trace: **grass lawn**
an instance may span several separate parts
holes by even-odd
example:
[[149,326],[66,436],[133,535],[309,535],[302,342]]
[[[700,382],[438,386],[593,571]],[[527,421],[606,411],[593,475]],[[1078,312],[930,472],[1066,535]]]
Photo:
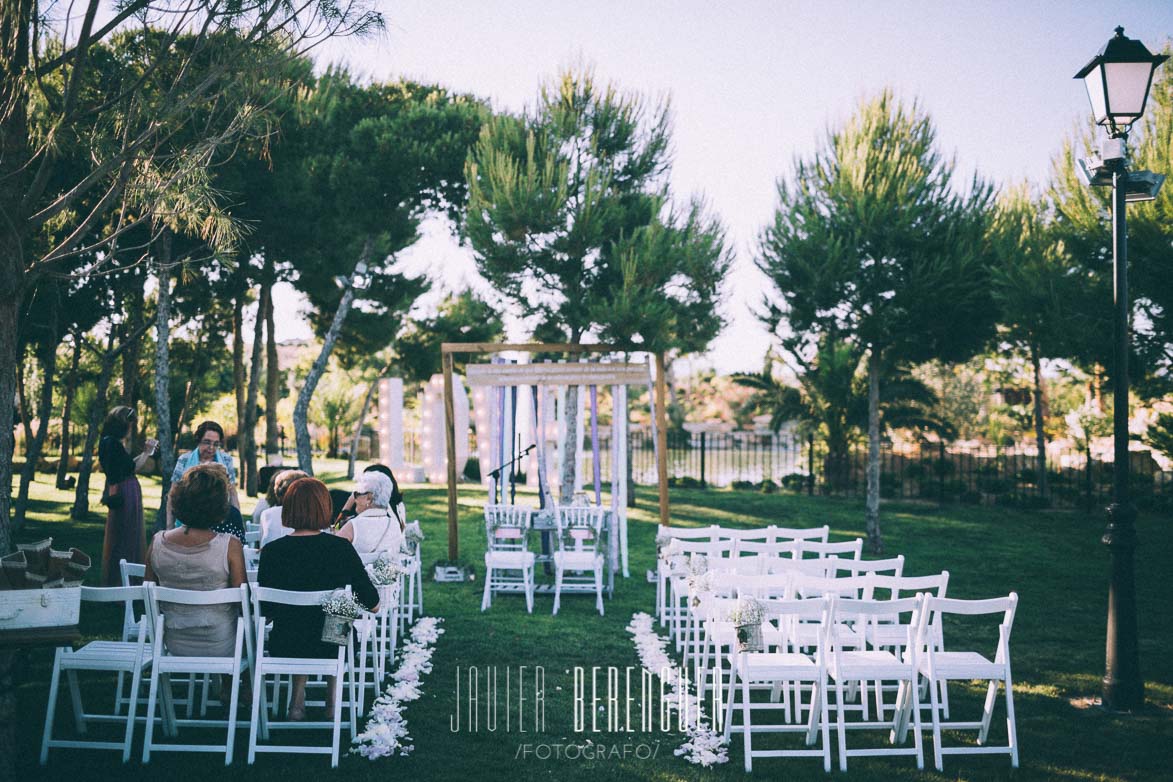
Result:
[[[672,755],[681,738],[676,733],[575,733],[572,715],[573,666],[619,666],[639,666],[626,626],[635,611],[653,611],[655,587],[642,576],[654,563],[655,506],[653,492],[642,488],[630,523],[631,579],[618,578],[616,593],[599,618],[591,596],[566,595],[559,617],[550,616],[551,597],[538,595],[534,615],[526,615],[521,597],[498,597],[489,613],[479,612],[484,543],[480,515],[485,493],[474,487],[461,487],[461,553],[464,560],[478,565],[476,582],[463,584],[424,583],[426,613],[443,617],[445,632],[436,646],[433,672],[424,678],[424,696],[405,711],[416,749],[410,756],[374,761],[347,756],[333,773],[325,757],[261,756],[251,769],[244,761],[247,733],[238,734],[237,762],[226,770],[217,755],[155,755],[147,768],[134,761],[123,767],[114,752],[54,750],[46,770],[36,764],[52,657],[45,649],[30,654],[19,687],[18,770],[22,779],[83,780],[156,780],[325,778],[430,780],[565,779],[744,779],[740,736],[735,734],[728,764],[705,770]],[[852,759],[846,778],[864,780],[1014,779],[1019,780],[1173,780],[1173,629],[1160,573],[1169,574],[1173,553],[1168,519],[1141,516],[1137,560],[1141,660],[1149,706],[1138,716],[1114,717],[1079,703],[1097,694],[1103,670],[1108,557],[1099,540],[1105,520],[1099,515],[1021,512],[999,509],[891,503],[883,507],[887,551],[906,555],[906,575],[951,571],[951,597],[990,597],[1018,591],[1020,603],[1011,643],[1022,768],[1013,774],[1005,757],[946,757],[946,773],[917,772],[912,758]],[[856,501],[723,491],[673,490],[673,523],[738,525],[831,526],[833,540],[863,536],[863,507]],[[515,698],[511,732],[505,733],[503,694],[496,732],[470,730],[464,712],[459,732],[450,730],[458,668],[495,666],[545,666],[545,733],[534,733],[529,713],[522,733],[517,731]],[[22,541],[52,535],[59,546],[77,545],[96,557],[101,551],[103,525],[95,485],[90,522],[68,521],[68,496],[39,481]],[[442,488],[414,486],[406,488],[409,517],[423,521],[425,566],[446,555],[446,494]],[[536,759],[536,744],[587,743],[649,748],[653,759],[607,755],[590,759]],[[758,759],[754,774],[769,779],[828,779],[817,759]],[[121,615],[82,612],[86,636],[113,635]],[[981,706],[977,687],[953,687],[954,720]],[[158,482],[143,481],[149,519],[159,500]],[[327,462],[318,469],[327,482],[339,482],[343,464]],[[1005,730],[1000,697],[991,740],[1003,740]],[[88,687],[96,702],[111,689],[100,681]],[[57,724],[68,729],[68,708],[63,698]],[[931,742],[926,731],[926,767],[932,768]]]

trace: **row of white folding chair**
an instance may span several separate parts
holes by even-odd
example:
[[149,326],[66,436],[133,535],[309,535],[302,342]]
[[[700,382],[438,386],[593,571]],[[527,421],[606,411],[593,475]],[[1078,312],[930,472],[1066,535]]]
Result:
[[[765,599],[763,605],[767,616],[791,616],[763,635],[763,641],[777,650],[772,654],[739,653],[735,642],[730,644],[731,676],[727,691],[727,717],[731,716],[737,681],[741,683],[744,725],[750,725],[750,690],[756,675],[773,691],[789,692],[792,685],[801,705],[801,687],[775,670],[773,678],[761,675],[781,662],[800,660],[795,655],[807,654],[816,664],[821,653],[836,692],[835,707],[841,769],[845,769],[849,755],[916,754],[919,768],[924,763],[921,742],[921,683],[928,689],[936,768],[943,771],[943,754],[1008,754],[1013,767],[1019,766],[1009,649],[1009,642],[1018,595],[986,600],[960,600],[921,593],[914,597],[883,600],[854,600],[829,594],[796,601]],[[941,626],[949,614],[971,616],[989,615],[1000,617],[996,650],[990,658],[976,651],[943,651],[932,628]],[[892,681],[898,684],[898,698],[892,719],[870,720],[865,711],[860,721],[847,722],[849,694],[844,687],[867,681]],[[987,681],[987,693],[979,721],[949,722],[937,694],[950,681]],[[897,647],[860,649],[834,631],[848,618],[866,638],[877,628],[899,628],[905,637]],[[847,749],[847,731],[855,729],[889,729],[889,742],[903,745],[911,719],[914,731],[913,749]],[[1005,745],[987,745],[999,682],[1003,685],[1008,739]],[[799,629],[811,626],[794,606],[820,602],[833,604],[831,621],[817,624],[814,637]],[[942,729],[977,731],[977,745],[943,746]],[[816,710],[828,706],[815,688],[808,700],[808,744],[813,742]],[[746,769],[750,770],[755,753],[746,735]],[[757,671],[738,666],[739,654],[743,661],[758,663]],[[771,730],[794,730],[788,718],[787,724]],[[789,709],[785,702],[765,708]],[[737,728],[728,720],[725,735]]]
[[[718,542],[722,540],[735,541],[735,550],[743,546],[749,551],[755,543],[784,543],[804,541],[814,543],[826,543],[829,536],[829,525],[813,528],[790,528],[771,525],[764,528],[736,529],[713,525],[698,528],[661,526],[657,530],[657,539],[667,538],[671,540]],[[668,592],[666,587],[668,575],[666,558],[661,556],[657,565],[657,616],[662,626],[668,621]]]
[[[263,713],[258,723],[257,705],[265,700],[264,683],[265,675],[299,673],[334,675],[334,668],[316,659],[280,658],[272,665],[257,664],[258,655],[263,655],[265,620],[260,601],[315,607],[328,592],[289,592],[258,587],[208,591],[169,590],[150,583],[138,586],[108,588],[82,587],[82,602],[142,604],[146,607],[131,641],[93,641],[77,650],[65,646],[56,651],[41,751],[41,762],[45,764],[51,747],[122,749],[124,763],[129,759],[143,676],[148,671],[151,676],[148,709],[144,719],[148,727],[143,759],[148,762],[151,750],[224,751],[230,763],[235,729],[241,727],[232,708],[238,697],[240,675],[251,666],[256,673],[253,695],[253,718],[250,722],[250,763],[256,751],[322,752],[331,754],[334,766],[337,762],[338,725],[300,722],[276,724],[272,727],[334,727],[334,747],[302,748],[284,746],[264,748],[257,744],[257,733],[267,740],[270,723]],[[175,657],[165,653],[164,613],[159,606],[160,601],[193,605],[240,604],[242,616],[238,622],[236,652],[233,658]],[[219,674],[232,675],[231,700],[226,720],[183,719],[176,718],[170,692],[172,672],[188,672],[192,677]],[[126,715],[86,713],[76,672],[80,670],[117,672],[131,679]],[[90,721],[115,721],[125,723],[123,742],[53,739],[56,704],[62,673],[68,680],[76,733],[84,735]],[[223,725],[229,727],[225,745],[160,744],[153,737],[156,704],[163,706],[163,731],[174,738],[179,725]],[[353,644],[344,647],[343,680],[349,682],[350,729],[354,735],[357,700]],[[338,723],[342,712],[335,704],[333,723]],[[341,684],[335,690],[341,697]]]
[[[735,568],[742,572],[755,570],[759,573],[797,571],[817,575],[860,575],[870,573],[884,573],[895,576],[901,576],[904,560],[903,555],[894,558],[879,560],[859,560],[863,540],[857,539],[851,542],[832,544],[808,544],[800,541],[781,544],[763,544],[765,550],[755,556],[735,556],[735,550],[730,541],[683,541],[673,544],[674,557],[706,556],[706,568],[712,570],[727,570]],[[688,653],[686,645],[689,632],[695,628],[687,617],[688,607],[684,587],[687,582],[686,572],[678,567],[674,572],[669,561],[668,595],[670,607],[667,611],[671,637],[675,638],[677,651]],[[796,547],[796,552],[808,545],[815,546],[819,555],[818,559],[790,558],[779,556],[769,549],[780,547]],[[851,559],[842,559],[843,554],[849,554]]]
[[[743,733],[746,771],[751,770],[754,756],[822,756],[825,770],[830,771],[829,716],[832,706],[835,712],[840,769],[846,770],[849,755],[915,755],[919,769],[923,763],[915,637],[924,601],[923,597],[881,601],[847,600],[828,594],[816,598],[792,600],[764,599],[761,604],[771,632],[762,634],[774,651],[741,651],[735,642],[728,657],[732,674],[726,691],[725,736],[735,731]],[[818,732],[823,736],[820,750],[752,750],[752,711],[788,709],[787,703],[752,703],[750,684],[757,682],[784,693],[793,690],[800,705],[804,691],[808,696],[807,720],[804,725],[772,724],[768,731],[804,730],[808,746],[815,743]],[[908,723],[899,714],[891,723],[864,719],[847,723],[846,718],[848,696],[845,684],[872,680],[897,681],[901,687],[900,708],[909,713],[914,727],[913,748],[904,747]],[[840,613],[850,617],[857,627],[883,621],[900,623],[908,635],[907,653],[900,657],[890,652],[859,649],[854,642],[842,642],[836,630]],[[857,729],[873,730],[890,728],[889,747],[847,748],[847,731]],[[733,723],[738,694],[741,698],[741,725]],[[833,686],[836,696],[833,704],[827,695]],[[903,614],[911,618],[901,624]]]
[[[734,570],[717,571],[708,576],[709,592],[696,609],[690,626],[691,636],[686,648],[692,651],[698,689],[703,697],[711,675],[715,685],[721,683],[720,645],[728,642],[728,633],[722,638],[718,635],[723,619],[739,597],[794,599],[817,597],[827,594],[848,598],[878,599],[879,593],[886,593],[889,599],[901,597],[904,593],[933,592],[943,598],[948,578],[948,571],[936,576],[906,577],[899,575],[903,565],[903,556],[891,560],[897,575],[881,575],[876,572],[837,578],[822,575],[808,563],[787,563],[788,570],[762,574],[740,573]],[[866,643],[878,648],[899,648],[899,629],[876,626],[866,638],[854,633],[847,624],[838,630],[842,641],[851,640],[860,645]],[[933,641],[939,649],[942,643],[939,625],[932,628]],[[877,711],[882,714],[883,706],[877,689]],[[881,572],[885,560],[872,560]],[[716,665],[715,670],[709,670],[712,663]]]

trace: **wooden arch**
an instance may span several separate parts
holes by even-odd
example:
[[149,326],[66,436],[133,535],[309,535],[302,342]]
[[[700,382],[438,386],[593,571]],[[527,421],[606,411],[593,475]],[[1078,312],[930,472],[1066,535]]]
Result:
[[[631,349],[601,344],[485,343],[442,343],[441,348],[444,385],[445,431],[447,462],[448,524],[448,559],[456,561],[459,553],[458,536],[457,481],[454,407],[453,356],[458,353],[483,355],[507,352],[545,353],[613,353]],[[669,522],[669,509],[667,471],[667,432],[665,362],[663,353],[655,353],[655,393],[656,441],[660,523],[667,526]],[[558,369],[567,365],[549,365],[547,383],[563,380],[578,384],[571,374],[571,369]]]

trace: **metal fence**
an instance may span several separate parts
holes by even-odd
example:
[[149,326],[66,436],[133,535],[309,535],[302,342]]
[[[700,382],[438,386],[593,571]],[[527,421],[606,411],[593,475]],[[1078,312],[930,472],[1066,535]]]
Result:
[[[881,447],[880,482],[882,497],[1025,507],[1093,507],[1110,503],[1113,463],[1079,451],[1047,452],[1047,491],[1044,496],[1037,467],[1037,451],[1031,446],[999,447],[964,447],[928,443]],[[728,487],[769,492],[784,491],[842,497],[863,497],[866,493],[867,448],[865,443],[854,444],[841,454],[829,454],[825,443],[781,435],[743,432],[690,434],[672,431],[668,438],[668,474],[673,485],[704,487]],[[1132,492],[1138,507],[1173,511],[1173,471],[1163,471],[1149,452],[1132,452]],[[653,441],[648,433],[635,431],[630,438],[633,481],[639,484],[654,484],[657,480]],[[609,436],[600,436],[600,470],[610,477]],[[586,476],[592,474],[590,437],[586,443]]]

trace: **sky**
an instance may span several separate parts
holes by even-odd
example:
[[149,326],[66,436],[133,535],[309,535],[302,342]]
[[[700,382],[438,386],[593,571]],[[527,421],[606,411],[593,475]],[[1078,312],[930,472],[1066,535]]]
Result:
[[[801,2],[549,0],[398,0],[379,4],[387,19],[386,30],[370,38],[328,41],[316,51],[317,62],[345,64],[356,74],[375,79],[407,78],[485,97],[496,110],[520,111],[533,103],[540,83],[567,66],[592,66],[597,78],[654,99],[669,97],[673,113],[672,191],[679,200],[701,194],[723,221],[736,256],[724,312],[730,324],[705,356],[692,363],[726,372],[758,369],[771,340],[753,317],[766,280],[753,266],[758,234],[774,213],[777,180],[790,174],[795,158],[811,156],[830,128],[846,120],[861,100],[891,86],[902,99],[918,101],[935,122],[941,151],[954,156],[965,179],[975,173],[1004,186],[1026,180],[1042,186],[1049,176],[1052,158],[1090,112],[1085,89],[1072,75],[1105,45],[1117,24],[1155,51],[1173,36],[1173,2],[951,2]],[[430,223],[422,239],[401,259],[402,270],[432,275],[439,288],[483,287],[469,251],[458,246],[441,223]],[[309,337],[304,318],[284,318],[278,326],[278,339]],[[277,292],[278,312],[292,312],[300,303],[290,287]],[[520,324],[512,323],[510,337],[524,337]],[[434,306],[438,293],[420,303]]]

